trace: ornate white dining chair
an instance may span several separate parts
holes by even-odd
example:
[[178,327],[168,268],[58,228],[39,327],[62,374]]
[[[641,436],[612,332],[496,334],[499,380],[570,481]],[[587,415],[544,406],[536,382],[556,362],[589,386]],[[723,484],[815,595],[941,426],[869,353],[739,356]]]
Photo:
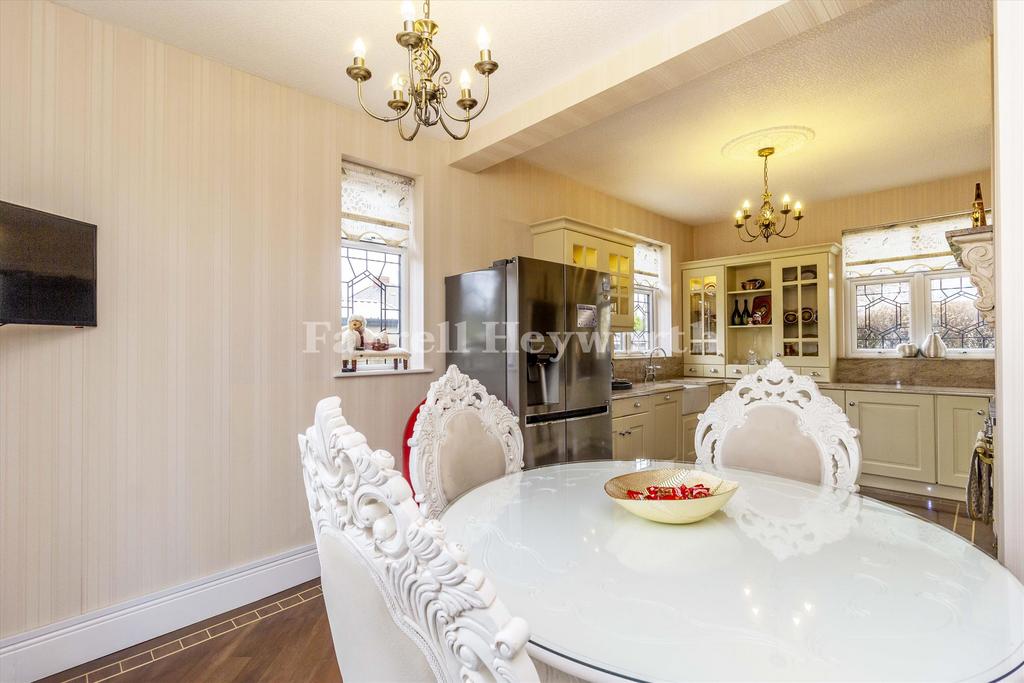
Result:
[[774,359],[769,365],[740,379],[732,390],[721,395],[698,418],[695,442],[698,463],[714,468],[739,467],[855,491],[861,463],[861,456],[857,430],[850,425],[848,418],[841,408],[821,393],[810,377],[797,374]]
[[318,402],[314,425],[298,437],[306,490],[321,566],[322,589],[340,669],[349,683],[410,681],[538,681],[537,669],[525,649],[529,634],[526,622],[509,614],[484,574],[466,565],[464,549],[446,541],[442,523],[424,518],[414,500],[410,486],[394,468],[394,458],[384,450],[371,450],[364,436],[347,424],[340,410],[340,398],[332,397]]
[[449,502],[468,490],[509,473],[521,471],[523,466],[523,439],[516,416],[478,381],[462,373],[452,364],[443,375],[431,384],[424,404],[420,409],[409,445],[410,449],[409,465],[412,484],[424,515],[431,518],[437,517]]

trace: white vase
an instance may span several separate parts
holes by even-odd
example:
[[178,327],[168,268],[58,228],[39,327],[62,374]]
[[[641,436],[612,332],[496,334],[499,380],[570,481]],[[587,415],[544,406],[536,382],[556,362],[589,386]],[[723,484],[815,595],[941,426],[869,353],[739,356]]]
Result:
[[948,348],[937,332],[931,332],[925,339],[921,345],[920,350],[921,355],[927,358],[944,358]]

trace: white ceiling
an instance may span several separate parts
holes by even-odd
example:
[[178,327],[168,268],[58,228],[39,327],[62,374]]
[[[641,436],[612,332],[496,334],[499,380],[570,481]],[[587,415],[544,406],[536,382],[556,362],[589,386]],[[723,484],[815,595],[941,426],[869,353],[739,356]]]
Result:
[[739,135],[763,128],[786,125],[810,126],[816,137],[795,153],[769,160],[770,190],[779,197],[787,192],[802,200],[812,215],[815,201],[929,180],[986,168],[990,165],[991,107],[990,63],[991,3],[971,0],[883,0],[803,33],[790,41],[737,62],[681,88],[631,108],[526,153],[526,160],[565,174],[614,195],[692,224],[729,220],[744,198],[757,205],[761,187],[761,159],[739,161],[723,157],[721,146]]
[[[353,43],[358,36],[367,43],[367,64],[375,74],[367,87],[368,103],[385,115],[392,73],[407,71],[406,52],[395,43],[394,36],[401,28],[400,0],[57,0],[67,7],[131,28],[187,50],[268,79],[356,108],[355,85],[345,74],[345,67],[351,64]],[[469,70],[478,89],[480,78],[471,67],[479,58],[476,37],[479,26],[485,25],[492,38],[492,54],[501,67],[493,77],[491,100],[479,125],[572,77],[583,69],[700,7],[705,1],[657,0],[632,1],[608,0],[435,0],[431,5],[431,17],[441,26],[435,44],[442,56],[442,70],[451,70],[456,79],[462,67]]]

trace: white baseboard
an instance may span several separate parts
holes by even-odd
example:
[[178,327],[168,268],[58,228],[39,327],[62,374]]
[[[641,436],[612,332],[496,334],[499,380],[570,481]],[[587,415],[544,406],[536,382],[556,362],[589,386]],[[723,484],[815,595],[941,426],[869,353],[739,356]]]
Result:
[[320,568],[315,546],[308,545],[246,565],[219,573],[179,586],[4,639],[0,643],[0,681],[7,683],[25,683],[56,673],[237,608],[320,576]]

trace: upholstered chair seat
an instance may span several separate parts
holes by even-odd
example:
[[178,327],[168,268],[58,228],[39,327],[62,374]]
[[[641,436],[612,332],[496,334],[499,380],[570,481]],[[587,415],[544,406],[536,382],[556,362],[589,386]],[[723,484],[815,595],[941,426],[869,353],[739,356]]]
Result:
[[697,462],[710,467],[736,467],[767,472],[794,479],[856,491],[861,461],[857,430],[851,426],[843,409],[821,393],[811,377],[798,375],[774,359],[768,366],[739,380],[733,389],[723,394],[699,416],[695,439]]
[[521,471],[523,463],[523,440],[516,416],[497,398],[489,393],[480,382],[465,375],[454,364],[429,387],[426,400],[419,412],[412,436],[409,440],[410,454],[409,464],[412,484],[424,515],[436,518],[452,500],[475,487],[509,473]]

